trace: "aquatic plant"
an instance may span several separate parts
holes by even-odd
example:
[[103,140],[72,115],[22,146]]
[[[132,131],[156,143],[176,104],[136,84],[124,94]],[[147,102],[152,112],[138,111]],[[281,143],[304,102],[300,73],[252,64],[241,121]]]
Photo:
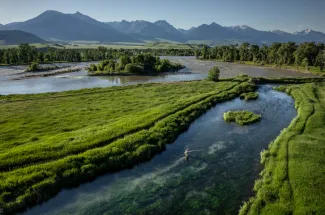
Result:
[[254,123],[260,120],[261,119],[261,115],[255,114],[252,112],[245,110],[241,110],[243,111],[229,111],[224,113],[223,117],[225,121],[230,122],[235,122],[238,124],[242,125],[246,125]]
[[240,99],[245,99],[246,101],[251,100],[256,100],[258,98],[259,94],[258,92],[247,92],[249,93],[244,93],[240,95]]

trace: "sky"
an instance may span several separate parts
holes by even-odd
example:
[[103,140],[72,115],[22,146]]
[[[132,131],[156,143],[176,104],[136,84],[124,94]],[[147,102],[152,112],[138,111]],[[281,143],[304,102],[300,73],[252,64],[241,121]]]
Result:
[[47,10],[56,10],[65,13],[74,13],[77,11],[103,22],[127,20],[129,21],[138,20],[145,20],[149,21],[166,20],[177,28],[188,29],[192,27],[196,27],[202,24],[208,24],[215,22],[223,26],[244,25],[248,25],[259,30],[272,30],[277,29],[292,32],[310,29],[325,32],[325,0],[0,0],[0,24],[6,24],[11,22],[24,21],[33,18]]

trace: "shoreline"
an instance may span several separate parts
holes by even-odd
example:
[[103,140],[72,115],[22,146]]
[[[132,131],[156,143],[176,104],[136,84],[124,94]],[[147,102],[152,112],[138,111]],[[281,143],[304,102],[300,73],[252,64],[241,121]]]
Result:
[[[35,74],[27,74],[31,72],[24,72],[19,74],[23,75],[25,75],[24,76],[12,79],[10,80],[21,80],[30,78],[43,77],[55,76],[55,75],[67,73],[76,72],[81,70],[85,67],[83,66],[77,66],[75,67],[67,67],[59,69],[53,70],[47,70],[43,71],[33,72]],[[43,73],[41,74],[36,74],[38,73]]]
[[[212,61],[223,63],[228,63],[238,65],[242,65],[259,68],[264,68],[277,69],[281,69],[283,70],[297,72],[306,74],[310,74],[318,76],[325,76],[325,66],[323,72],[319,71],[315,72],[309,70],[296,68],[296,67],[288,65],[282,66],[270,64],[260,65],[260,64],[249,61],[243,61],[229,62],[220,60],[216,60],[212,59],[211,60],[207,59],[196,59],[199,61]],[[310,67],[313,68],[317,68],[317,70],[319,70],[318,67]]]
[[[283,70],[297,72],[307,74],[311,74],[319,76],[325,76],[325,71],[324,69],[323,73],[319,71],[320,72],[313,72],[309,70],[302,70],[298,68],[294,68],[296,67],[285,65],[287,66],[280,66],[268,64],[264,65],[260,65],[256,63],[250,62],[228,62],[238,65],[245,65],[253,67],[262,68],[278,69],[282,69]],[[220,61],[218,62],[222,62],[224,61]]]
[[121,73],[117,72],[113,73],[108,73],[106,74],[101,72],[96,74],[97,73],[92,74],[88,72],[87,76],[157,76],[167,74],[194,74],[191,72],[180,72],[181,70],[187,68],[185,67],[182,68],[178,70],[170,70],[165,72],[161,72],[143,73]]

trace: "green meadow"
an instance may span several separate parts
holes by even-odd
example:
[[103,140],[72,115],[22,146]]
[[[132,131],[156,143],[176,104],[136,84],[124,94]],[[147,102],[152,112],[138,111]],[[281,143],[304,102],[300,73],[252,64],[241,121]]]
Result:
[[147,160],[165,148],[165,144],[172,143],[180,133],[184,132],[195,119],[217,103],[234,98],[243,93],[255,90],[255,85],[244,81],[232,82],[226,82],[192,81],[175,83],[159,84],[150,84],[122,87],[87,89],[57,93],[22,95],[0,96],[0,110],[1,114],[0,125],[0,207],[7,213],[15,212],[44,201],[50,198],[65,187],[75,186],[92,179],[99,175],[133,166],[139,162]]
[[284,129],[274,142],[270,144],[269,148],[261,153],[261,162],[264,166],[261,176],[256,182],[254,188],[256,195],[244,204],[240,211],[240,215],[271,214],[325,214],[325,179],[324,175],[325,171],[325,83],[308,83],[301,85],[295,85],[280,87],[278,89],[284,91],[293,97],[298,114],[296,118],[292,121],[288,128]]

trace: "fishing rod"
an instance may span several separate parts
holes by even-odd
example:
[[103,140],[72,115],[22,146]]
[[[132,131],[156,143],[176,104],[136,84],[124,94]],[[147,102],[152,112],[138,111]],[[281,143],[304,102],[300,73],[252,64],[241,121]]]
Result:
[[187,152],[190,152],[203,151],[203,149],[199,149],[197,150],[193,150]]

